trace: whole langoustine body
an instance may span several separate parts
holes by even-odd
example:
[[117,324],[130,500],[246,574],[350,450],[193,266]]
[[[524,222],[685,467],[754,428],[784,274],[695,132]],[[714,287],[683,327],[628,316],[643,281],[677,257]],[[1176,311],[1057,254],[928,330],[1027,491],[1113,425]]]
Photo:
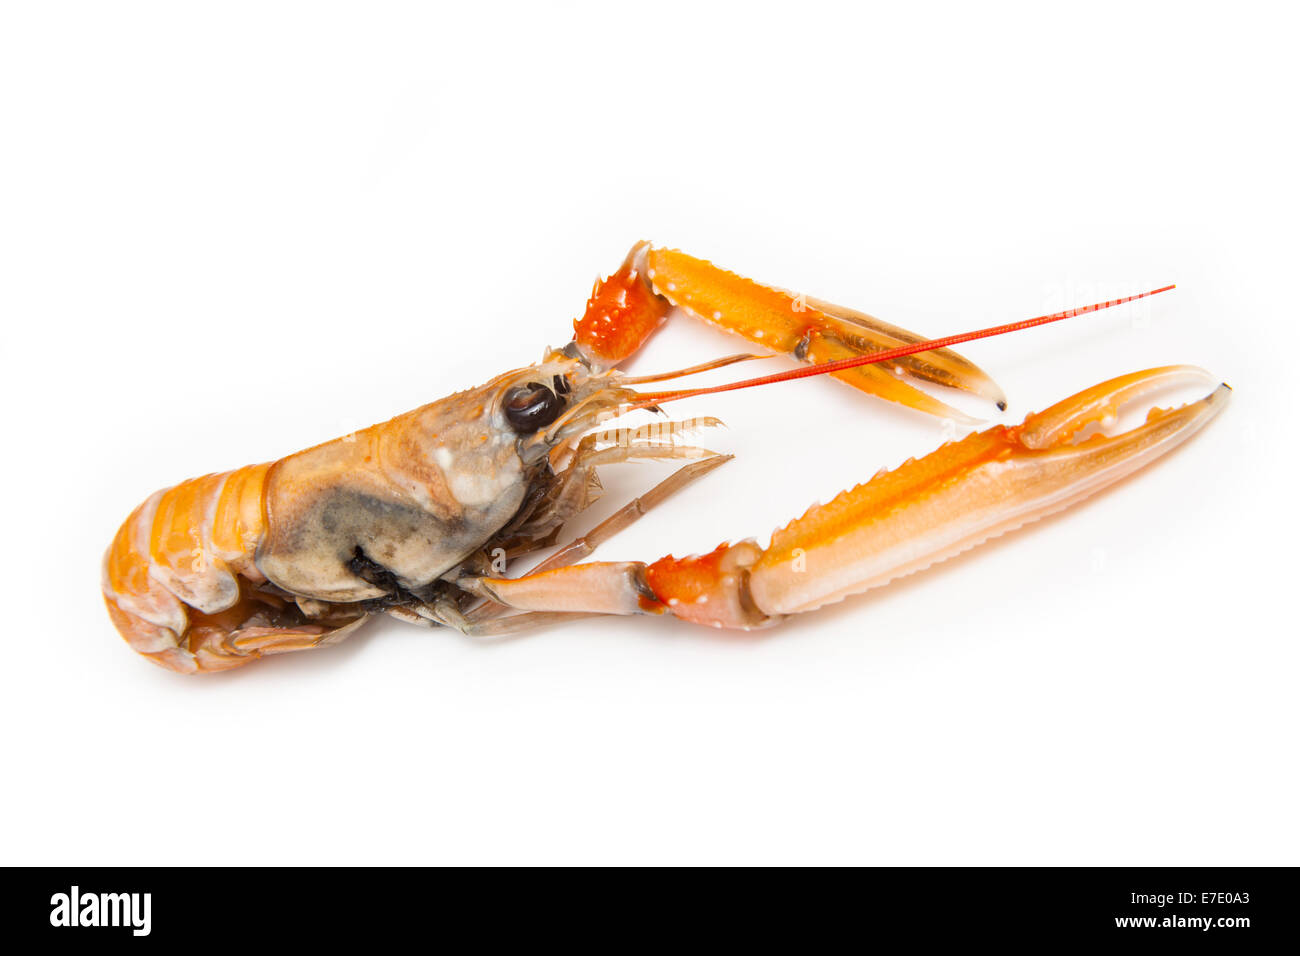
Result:
[[500,529],[519,510],[527,487],[513,438],[492,427],[484,396],[495,389],[494,382],[279,460],[190,480],[151,496],[124,522],[105,557],[104,592],[114,621],[134,649],[171,668],[184,671],[224,669],[259,656],[320,645],[341,638],[393,590],[390,584],[365,580],[370,561],[382,565],[400,586],[419,589],[464,560],[467,550],[485,543],[483,528]]
[[[678,252],[640,243],[614,275],[598,283],[568,347],[547,351],[542,361],[363,430],[271,462],[204,476],[153,494],[126,518],[104,557],[103,590],[113,621],[132,648],[164,667],[183,672],[221,671],[263,656],[336,644],[376,613],[474,634],[492,634],[596,614],[664,613],[714,627],[757,628],[883,584],[1075,502],[1150,462],[1198,431],[1227,403],[1226,385],[1177,410],[1153,409],[1145,423],[1121,435],[1078,438],[1083,430],[1150,392],[1174,386],[1213,386],[1209,373],[1183,365],[1122,375],[1072,396],[1014,426],[995,425],[840,494],[777,531],[767,549],[750,540],[721,546],[711,554],[646,562],[583,562],[598,545],[680,489],[730,459],[679,440],[712,419],[662,423],[651,431],[611,428],[610,420],[625,412],[726,388],[638,393],[633,386],[698,370],[632,379],[616,370],[676,307],[810,366],[738,384],[750,385],[807,374],[829,373],[857,389],[932,414],[965,417],[906,380],[964,389],[1004,407],[1002,392],[984,372],[945,346],[1117,304],[1122,300],[941,340],[928,340],[858,312],[764,286]],[[689,461],[677,473],[521,577],[505,577],[507,564],[556,544],[563,526],[599,495],[599,467],[646,458]]]

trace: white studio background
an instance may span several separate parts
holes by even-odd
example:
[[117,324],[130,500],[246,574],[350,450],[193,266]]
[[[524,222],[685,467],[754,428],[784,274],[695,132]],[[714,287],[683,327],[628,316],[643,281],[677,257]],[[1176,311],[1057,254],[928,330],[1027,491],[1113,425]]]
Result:
[[[1252,864],[1297,863],[1295,544],[1297,289],[1294,14],[1249,3],[1216,13],[1181,4],[734,5],[12,4],[0,14],[0,312],[4,326],[5,663],[0,694],[2,862],[58,864],[665,862]],[[650,617],[588,622],[491,645],[382,619],[338,649],[273,659],[224,675],[183,679],[137,658],[114,632],[99,598],[99,558],[119,523],[151,490],[197,474],[278,457],[524,365],[565,340],[597,274],[611,271],[637,238],[679,247],[761,280],[857,307],[936,336],[1176,282],[1178,290],[1142,304],[963,348],[1008,390],[1007,423],[1110,375],[1175,361],[1205,365],[1236,387],[1230,408],[1193,442],[1131,481],[1083,505],[923,574],[759,635],[724,635]],[[599,556],[651,559],[768,532],[812,503],[954,436],[941,423],[818,380],[682,403],[675,413],[720,415],[730,427],[706,438],[738,458],[620,538]],[[742,344],[683,319],[666,328],[632,367],[649,372],[736,351]],[[592,521],[666,473],[650,466],[619,466]]]

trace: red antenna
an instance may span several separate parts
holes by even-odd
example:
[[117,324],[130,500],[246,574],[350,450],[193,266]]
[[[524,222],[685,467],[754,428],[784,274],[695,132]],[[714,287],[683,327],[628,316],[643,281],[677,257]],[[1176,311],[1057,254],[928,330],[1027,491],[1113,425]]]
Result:
[[1177,287],[1172,284],[1154,290],[1126,297],[975,331],[929,340],[849,358],[710,387],[642,393],[632,408],[644,408],[680,399],[746,388],[813,376],[822,375],[866,365],[889,361],[916,353],[945,348],[975,340],[1004,334],[1055,322],[1119,305],[1171,290]]

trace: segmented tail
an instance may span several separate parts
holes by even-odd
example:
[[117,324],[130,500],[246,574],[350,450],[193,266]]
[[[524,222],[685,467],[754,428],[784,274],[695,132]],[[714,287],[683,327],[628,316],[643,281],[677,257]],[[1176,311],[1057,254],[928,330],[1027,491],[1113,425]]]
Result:
[[299,605],[258,587],[266,582],[252,560],[266,529],[265,484],[268,463],[193,479],[152,495],[125,520],[106,553],[103,568],[103,591],[113,623],[132,648],[159,665],[184,673],[220,670],[242,665],[262,655],[303,648],[338,639],[365,618],[360,612],[345,612],[345,621],[332,618],[309,622]]

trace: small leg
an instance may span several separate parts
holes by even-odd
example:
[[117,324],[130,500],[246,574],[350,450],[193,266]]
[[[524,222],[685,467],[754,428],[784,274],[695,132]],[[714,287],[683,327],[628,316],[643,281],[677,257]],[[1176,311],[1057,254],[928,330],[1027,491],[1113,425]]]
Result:
[[309,623],[287,627],[247,625],[231,632],[198,624],[191,628],[190,648],[200,671],[220,670],[243,665],[260,657],[330,646],[341,642],[357,630],[369,619],[369,615],[363,615],[340,627]]
[[600,466],[635,460],[711,458],[716,454],[710,450],[677,443],[678,437],[692,431],[722,424],[716,418],[698,418],[687,421],[656,422],[639,428],[612,428],[586,435],[550,461],[558,479],[519,522],[502,529],[499,543],[506,542],[504,549],[511,560],[552,545],[562,525],[585,509],[599,497],[601,489],[596,470]]
[[570,542],[535,567],[530,574],[571,565],[591,555],[599,546],[630,526],[669,497],[728,461],[733,460],[733,455],[717,455],[683,467],[642,495],[634,499],[581,537]]
[[462,617],[458,623],[437,620],[433,616],[420,613],[415,609],[404,607],[389,608],[385,613],[404,622],[430,628],[449,627],[471,637],[496,637],[596,616],[588,612],[562,612],[546,611],[517,613],[507,617],[498,618],[494,617],[480,622],[474,622]]
[[489,620],[468,626],[464,631],[468,636],[478,638],[482,637],[491,638],[508,636],[525,631],[565,624],[599,615],[587,612],[543,612],[527,612]]

